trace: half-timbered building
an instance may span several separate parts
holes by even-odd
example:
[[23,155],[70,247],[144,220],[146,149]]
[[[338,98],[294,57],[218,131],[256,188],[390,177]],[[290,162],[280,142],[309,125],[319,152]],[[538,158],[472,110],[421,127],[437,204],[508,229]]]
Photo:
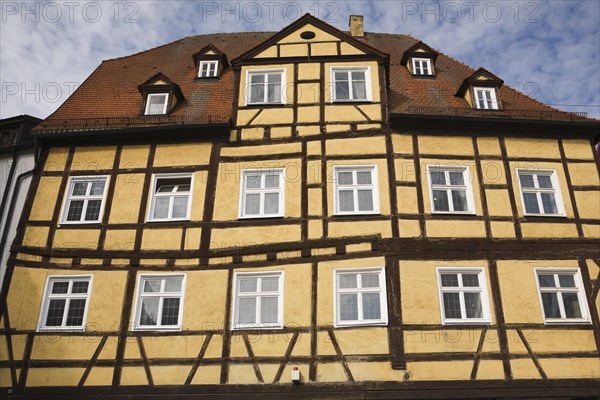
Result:
[[0,386],[9,399],[128,398],[311,398],[596,398],[600,389],[600,279],[600,182],[594,147],[600,132],[599,121],[551,108],[515,90],[485,68],[474,70],[408,35],[363,32],[361,16],[352,17],[351,32],[343,32],[307,14],[279,32],[197,35],[127,57],[104,61],[63,105],[35,130],[41,151],[11,254],[1,296]]

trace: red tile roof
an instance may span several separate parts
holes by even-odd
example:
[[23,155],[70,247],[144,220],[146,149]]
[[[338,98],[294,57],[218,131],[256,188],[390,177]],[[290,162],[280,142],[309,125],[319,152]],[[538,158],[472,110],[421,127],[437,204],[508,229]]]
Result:
[[[104,61],[57,111],[47,118],[37,129],[48,130],[58,130],[74,128],[93,128],[168,125],[174,124],[223,123],[228,122],[232,112],[234,89],[234,70],[230,67],[225,69],[219,79],[210,81],[194,79],[196,75],[193,55],[209,44],[216,46],[231,61],[273,36],[277,32],[248,32],[244,33],[226,33],[192,36],[161,46],[129,56]],[[504,111],[471,110],[464,99],[455,95],[463,80],[472,75],[475,70],[440,52],[435,64],[436,79],[415,79],[401,63],[402,54],[417,43],[418,39],[402,34],[367,33],[359,40],[389,55],[389,112],[396,113],[471,116],[492,116],[521,119],[572,120],[588,120],[582,116],[557,110],[504,85],[499,89]],[[186,101],[178,104],[169,116],[155,117],[139,117],[142,98],[137,86],[158,73],[166,75],[181,88]]]

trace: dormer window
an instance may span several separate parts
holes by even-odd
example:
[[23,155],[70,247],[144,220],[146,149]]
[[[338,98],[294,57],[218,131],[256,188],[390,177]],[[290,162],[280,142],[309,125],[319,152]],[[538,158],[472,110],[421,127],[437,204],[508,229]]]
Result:
[[228,67],[228,64],[226,55],[213,45],[209,44],[193,55],[193,57],[197,72],[196,77],[197,79],[210,81],[220,77],[224,69]]
[[485,69],[480,68],[470,76],[465,79],[457,91],[456,96],[462,97],[471,108],[479,110],[502,110],[502,103],[499,95],[501,86],[503,85],[503,81],[498,77]]
[[161,115],[166,114],[167,110],[168,100],[168,93],[158,93],[156,94],[148,94],[147,100],[146,104],[145,115]]
[[498,104],[495,89],[491,88],[476,87],[474,88],[475,100],[475,104],[476,108],[481,109],[489,109],[498,110]]
[[168,115],[176,106],[180,102],[185,100],[180,87],[163,74],[159,73],[152,77],[143,84],[139,85],[138,89],[142,95],[142,102],[140,111],[141,115],[153,116],[160,115]]
[[419,42],[404,52],[400,63],[407,68],[413,77],[435,77],[435,63],[438,56],[438,52],[422,42]]
[[198,77],[201,78],[217,77],[218,65],[219,64],[218,60],[209,60],[205,61],[201,61],[199,67],[199,73]]
[[433,75],[433,71],[431,65],[431,59],[427,58],[412,58],[413,75],[423,75],[428,76]]

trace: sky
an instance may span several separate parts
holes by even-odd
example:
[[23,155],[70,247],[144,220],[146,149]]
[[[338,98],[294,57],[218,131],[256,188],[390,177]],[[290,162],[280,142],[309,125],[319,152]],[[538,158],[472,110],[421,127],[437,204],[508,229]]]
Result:
[[506,84],[556,108],[567,111],[587,112],[589,117],[600,118],[600,0],[481,1],[413,1],[393,0],[327,1],[307,0],[285,1],[272,0],[256,1],[139,1],[16,1],[0,0],[0,119],[25,114],[43,118],[53,113],[103,60],[129,55],[192,35],[222,32],[257,31],[279,31],[307,12],[342,30],[348,30],[349,15],[364,15],[366,32],[402,33],[412,35],[438,50],[474,68],[484,67],[503,79]]

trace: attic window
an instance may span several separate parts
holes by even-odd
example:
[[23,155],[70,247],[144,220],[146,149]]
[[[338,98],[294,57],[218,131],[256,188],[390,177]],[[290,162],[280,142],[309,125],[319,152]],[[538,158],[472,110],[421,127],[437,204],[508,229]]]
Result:
[[148,94],[147,100],[146,104],[145,115],[163,115],[167,113],[168,97],[168,93],[157,93],[155,94]]
[[496,94],[495,88],[474,87],[475,101],[475,107],[478,109],[491,109],[495,110],[499,109]]
[[309,40],[315,38],[316,35],[315,32],[311,31],[305,31],[301,33],[300,36],[302,39]]
[[412,71],[413,75],[429,76],[433,75],[433,70],[432,68],[431,59],[427,58],[412,58]]
[[204,78],[217,77],[218,75],[218,64],[219,64],[218,60],[209,60],[205,61],[201,61],[199,64],[199,70],[198,77],[200,78]]

